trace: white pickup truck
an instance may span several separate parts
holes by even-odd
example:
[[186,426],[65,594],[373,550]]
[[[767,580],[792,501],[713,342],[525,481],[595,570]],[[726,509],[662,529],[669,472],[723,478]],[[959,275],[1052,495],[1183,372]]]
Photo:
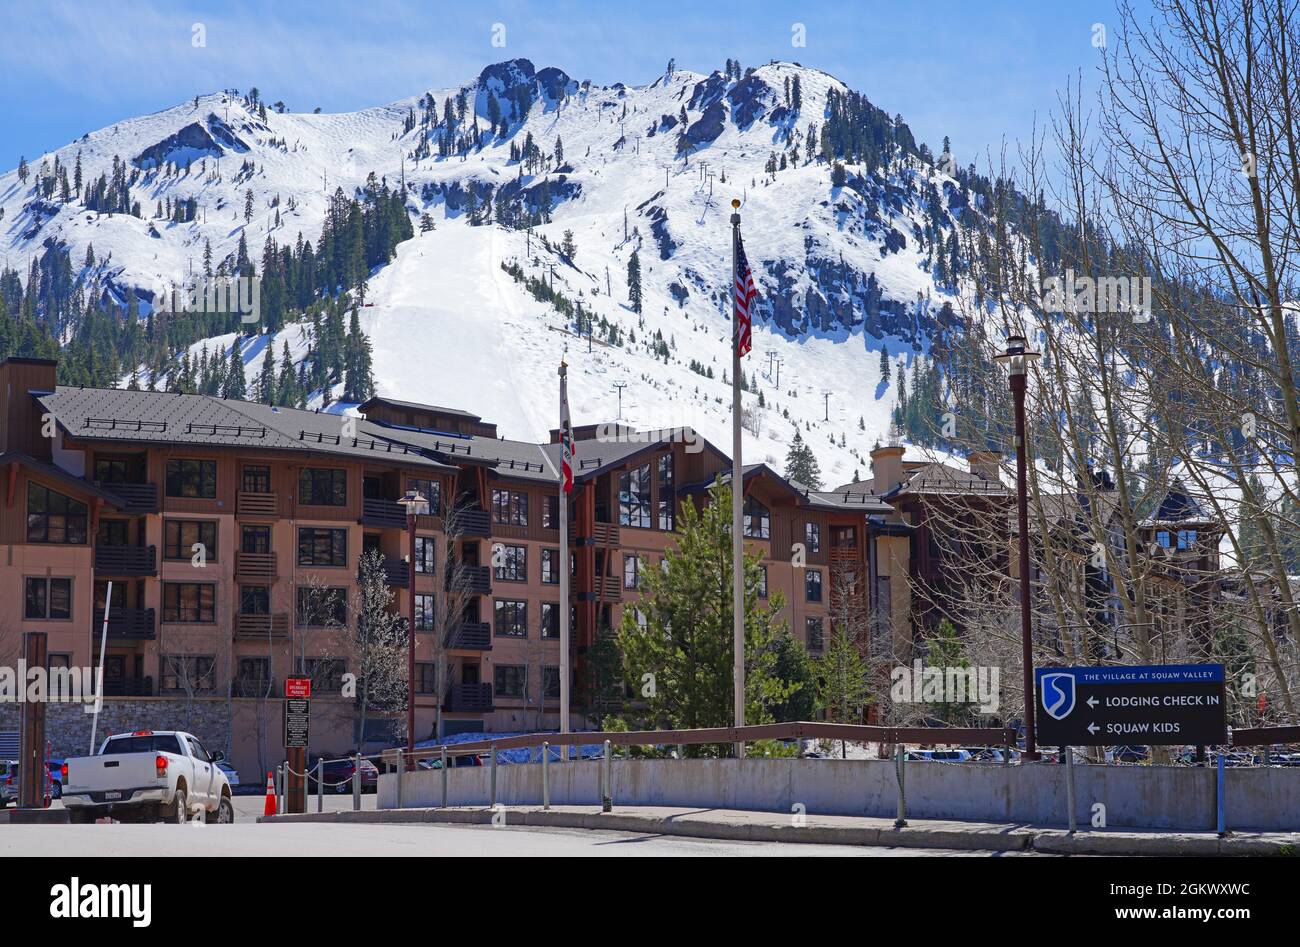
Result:
[[209,754],[194,735],[179,731],[138,731],[107,736],[95,756],[68,758],[62,767],[63,803],[74,823],[89,822],[100,816],[110,816],[125,821],[162,821],[180,824],[201,813],[208,823],[230,823],[235,820],[228,778],[216,763],[222,759],[221,753]]

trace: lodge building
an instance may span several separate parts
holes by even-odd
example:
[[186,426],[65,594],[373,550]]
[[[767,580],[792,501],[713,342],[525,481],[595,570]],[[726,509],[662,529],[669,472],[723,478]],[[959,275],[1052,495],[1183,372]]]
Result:
[[[350,668],[347,625],[362,551],[381,551],[395,611],[408,614],[410,548],[403,494],[417,488],[433,505],[416,523],[417,739],[431,737],[440,708],[444,733],[556,727],[559,713],[559,434],[542,444],[502,439],[491,422],[461,410],[373,397],[352,417],[198,395],[58,386],[55,361],[12,357],[0,364],[0,628],[4,663],[16,660],[17,630],[45,630],[53,665],[95,666],[104,640],[105,691],[111,697],[174,711],[177,699],[233,702],[232,729],[259,731],[231,741],[235,764],[254,771],[276,757],[278,706],[285,676],[308,673],[318,694],[330,694]],[[683,503],[705,503],[709,484],[730,474],[729,457],[687,428],[639,433],[619,424],[578,427],[575,487],[570,501],[571,607],[575,702],[587,652],[639,596],[640,576],[665,556]],[[886,546],[901,529],[890,506],[869,490],[817,491],[787,480],[763,464],[744,470],[745,544],[763,557],[765,596],[782,589],[785,621],[814,655],[829,641],[832,598],[843,593],[874,617],[906,608],[906,562]],[[447,686],[437,707],[432,616],[443,582],[449,529],[468,591],[461,619],[446,631]],[[389,719],[372,719],[363,735],[343,711],[334,726],[312,729],[313,750],[336,752],[385,740]],[[329,621],[311,606],[329,592]],[[262,708],[241,717],[243,704]]]

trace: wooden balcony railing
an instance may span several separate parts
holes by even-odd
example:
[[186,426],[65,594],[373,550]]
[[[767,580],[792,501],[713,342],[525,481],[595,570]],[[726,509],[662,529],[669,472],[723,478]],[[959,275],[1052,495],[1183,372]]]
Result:
[[601,601],[621,601],[623,594],[622,579],[617,576],[597,577],[597,589]]
[[462,510],[457,515],[454,525],[459,531],[461,535],[475,537],[486,537],[491,535],[491,522],[489,514],[485,511],[479,510]]
[[259,553],[237,551],[235,558],[235,568],[236,578],[241,581],[250,580],[273,580],[278,576],[277,554],[273,552]]
[[448,645],[449,649],[458,650],[489,651],[492,647],[492,642],[490,625],[485,622],[462,622],[453,627]]
[[261,493],[237,491],[236,516],[241,517],[257,517],[274,518],[279,515],[279,508],[278,493]]
[[153,696],[153,680],[151,676],[110,679],[106,677],[103,683],[104,695],[111,697],[126,697]]
[[620,529],[616,524],[594,523],[592,527],[592,538],[597,545],[616,546],[620,545]]
[[236,614],[234,636],[244,638],[283,638],[288,636],[289,630],[288,614],[282,613],[275,614]]
[[363,500],[363,506],[361,522],[367,526],[386,528],[400,528],[405,529],[407,525],[407,515],[405,509],[400,503],[390,500],[368,498]]
[[[108,635],[109,641],[133,641],[152,640],[156,638],[155,609],[138,609],[114,608],[109,611]],[[103,610],[95,610],[93,631],[96,642],[103,628],[104,616]]]
[[493,710],[492,684],[488,683],[479,684],[455,684],[450,687],[444,706],[446,710],[454,712],[489,712]]
[[94,481],[95,486],[112,493],[121,498],[123,502],[122,512],[135,513],[155,513],[159,512],[157,485],[152,483],[109,483]]
[[94,566],[97,574],[101,576],[151,576],[157,574],[157,551],[155,546],[106,545],[96,544]]
[[490,594],[492,578],[490,566],[461,565],[457,567],[461,582],[469,594],[480,595]]

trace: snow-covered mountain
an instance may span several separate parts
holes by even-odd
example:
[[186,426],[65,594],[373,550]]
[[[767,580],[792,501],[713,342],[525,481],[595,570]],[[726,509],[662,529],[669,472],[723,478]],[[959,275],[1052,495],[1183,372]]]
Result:
[[[507,437],[543,439],[557,421],[556,367],[568,359],[576,424],[612,420],[619,414],[638,426],[692,425],[720,445],[729,445],[729,363],[730,200],[740,199],[745,245],[763,299],[747,371],[746,459],[781,464],[796,425],[821,461],[824,478],[832,486],[866,474],[868,451],[887,429],[902,365],[927,348],[949,294],[936,280],[920,234],[937,221],[940,244],[975,220],[970,192],[919,154],[908,129],[822,71],[779,61],[746,72],[668,73],[645,85],[598,87],[516,59],[490,66],[462,88],[434,90],[388,105],[346,114],[297,114],[268,107],[252,94],[214,93],[88,134],[55,152],[28,158],[24,183],[16,170],[0,176],[0,246],[16,269],[47,247],[64,245],[87,288],[120,303],[133,288],[146,315],[157,289],[202,271],[205,244],[214,263],[233,260],[242,237],[255,263],[268,236],[281,245],[318,239],[335,189],[351,198],[374,177],[401,188],[417,234],[368,280],[361,325],[371,338],[377,391],[402,399],[462,407],[497,423]],[[886,133],[876,167],[848,164],[841,179],[830,161],[813,160],[832,112],[847,105],[858,119],[858,134]],[[86,206],[92,180],[112,178],[118,160],[140,215],[99,213]],[[250,389],[269,344],[303,358],[312,342],[304,323],[244,345]],[[540,278],[598,322],[592,341],[506,268]],[[637,250],[643,277],[642,312],[629,305],[628,260]],[[66,202],[57,176],[46,198],[39,189],[56,162],[72,183]],[[444,116],[462,94],[468,110],[452,132]],[[193,219],[175,223],[165,209],[193,200]],[[233,335],[194,343],[191,350],[229,348]],[[890,352],[891,380],[882,379],[881,346]],[[570,258],[561,250],[567,230],[577,251]],[[613,345],[601,322],[620,328]]]

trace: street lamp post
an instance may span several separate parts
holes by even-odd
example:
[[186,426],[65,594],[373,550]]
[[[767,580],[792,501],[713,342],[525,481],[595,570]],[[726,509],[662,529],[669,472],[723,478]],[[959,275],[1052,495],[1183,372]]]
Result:
[[1023,687],[1026,742],[1023,758],[1030,761],[1037,760],[1036,739],[1031,620],[1031,592],[1029,562],[1029,530],[1027,500],[1026,461],[1027,450],[1025,406],[1028,363],[1040,358],[1040,353],[1029,351],[1026,337],[1012,334],[1007,340],[1007,351],[994,357],[997,362],[1008,365],[1010,389],[1013,396],[1015,415],[1015,438],[1017,478],[1018,549],[1020,589],[1020,618],[1022,645]]
[[407,512],[407,528],[409,541],[408,570],[408,651],[407,722],[408,735],[407,744],[408,755],[407,764],[409,769],[414,769],[415,732],[415,671],[416,637],[415,605],[416,601],[416,530],[417,516],[429,513],[429,502],[416,488],[407,491],[401,502]]

